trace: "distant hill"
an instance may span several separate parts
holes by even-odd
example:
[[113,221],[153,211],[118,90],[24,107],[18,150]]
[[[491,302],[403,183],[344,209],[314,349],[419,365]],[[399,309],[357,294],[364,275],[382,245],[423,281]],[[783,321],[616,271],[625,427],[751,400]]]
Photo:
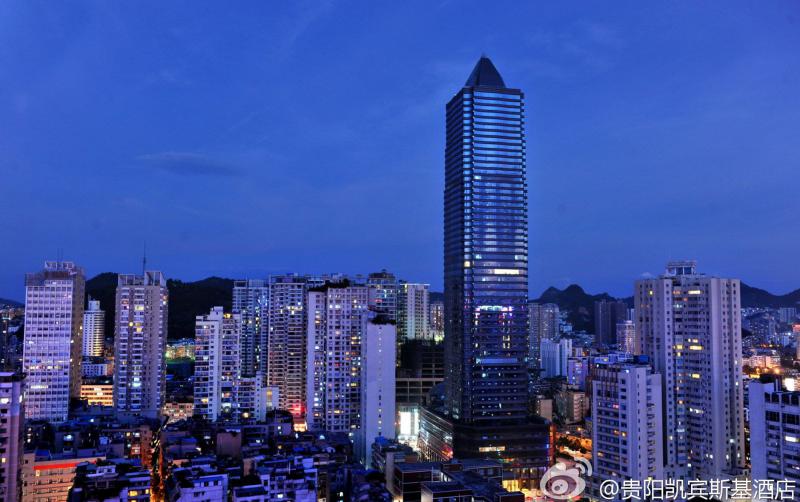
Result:
[[[194,317],[208,312],[211,307],[221,305],[228,311],[231,307],[233,279],[212,277],[192,282],[169,279],[168,284],[170,295],[168,329],[169,339],[194,338]],[[589,294],[579,285],[574,284],[562,289],[551,287],[544,291],[536,301],[540,303],[555,303],[563,310],[569,311],[568,321],[572,323],[575,330],[594,331],[594,302],[602,300],[615,300],[609,293]],[[115,292],[117,283],[117,273],[101,273],[86,282],[86,294],[100,301],[102,309],[106,311],[106,332],[109,337],[113,336]],[[764,290],[741,283],[741,303],[743,307],[800,307],[800,289],[781,295],[775,295]],[[443,294],[439,292],[430,292],[431,300],[443,300]],[[0,304],[23,305],[15,300],[0,299]],[[633,297],[618,299],[633,307]]]
[[213,306],[222,306],[227,313],[232,309],[232,298],[233,280],[216,277],[211,277],[193,282],[183,282],[179,280],[168,280],[168,287],[170,296],[169,303],[169,339],[194,338],[195,324],[195,316],[207,314]]
[[105,311],[105,333],[108,338],[113,337],[113,333],[115,306],[115,292],[117,284],[117,273],[106,272],[87,280],[85,289],[88,297],[100,301],[100,308]]
[[[585,330],[592,333],[594,329],[594,301],[616,299],[607,293],[592,295],[585,292],[579,285],[573,284],[562,290],[554,287],[548,288],[536,301],[540,303],[556,303],[560,309],[569,311],[568,320],[572,323],[575,330]],[[788,307],[800,307],[800,289],[791,292],[783,295],[775,295],[765,290],[753,287],[742,282],[741,287],[741,307],[767,307],[771,308]],[[633,308],[633,297],[617,298],[627,303],[629,307]]]
[[775,295],[764,290],[741,283],[741,303],[742,307],[769,307],[773,308],[786,307],[799,307],[800,299],[800,289],[798,289],[783,295]]
[[[212,306],[223,306],[226,311],[231,310],[233,280],[215,277],[211,277],[202,280],[191,282],[169,279],[167,283],[169,291],[168,332],[169,339],[194,338],[194,329],[195,317],[208,312]],[[117,273],[103,273],[87,281],[86,286],[87,295],[100,301],[101,307],[106,313],[106,332],[109,337],[113,336],[113,327],[115,311],[115,298],[117,282]]]
[[17,301],[8,299],[0,298],[0,305],[5,305],[13,307],[20,307],[24,304]]
[[[540,297],[535,301],[539,303],[553,303],[558,305],[560,309],[569,311],[567,319],[573,326],[576,331],[586,330],[588,332],[594,332],[594,302],[604,300],[614,300],[616,299],[607,293],[603,293],[592,295],[585,292],[582,287],[576,284],[573,284],[562,290],[554,287],[551,287],[544,291]],[[620,299],[627,303],[631,304],[631,299]]]

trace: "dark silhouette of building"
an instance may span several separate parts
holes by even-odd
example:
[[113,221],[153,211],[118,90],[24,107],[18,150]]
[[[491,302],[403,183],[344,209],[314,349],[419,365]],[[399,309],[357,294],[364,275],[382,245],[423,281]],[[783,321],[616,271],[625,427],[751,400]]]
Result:
[[595,339],[595,346],[615,346],[617,343],[617,333],[616,335],[617,323],[627,320],[627,306],[624,302],[616,301],[601,300],[594,303]]

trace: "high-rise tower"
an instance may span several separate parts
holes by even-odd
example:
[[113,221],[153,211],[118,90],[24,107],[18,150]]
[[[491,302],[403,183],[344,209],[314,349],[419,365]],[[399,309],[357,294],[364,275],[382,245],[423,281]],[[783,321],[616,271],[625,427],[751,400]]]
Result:
[[268,308],[264,313],[267,317],[267,351],[265,356],[266,382],[268,386],[277,388],[279,397],[280,408],[290,411],[298,425],[305,423],[306,409],[306,355],[307,333],[306,312],[309,278],[291,275],[285,276],[274,276],[269,279]]
[[194,391],[194,413],[210,421],[233,421],[236,417],[236,388],[241,379],[240,340],[243,326],[240,314],[223,313],[223,307],[213,307],[209,314],[196,317],[195,333],[196,349]]
[[96,357],[103,356],[105,339],[105,312],[100,309],[100,302],[90,298],[88,304],[88,309],[85,310],[83,318],[83,343],[82,356]]
[[445,447],[424,445],[430,456],[482,457],[489,456],[510,462],[521,473],[534,478],[547,461],[548,436],[542,425],[529,422],[527,410],[528,304],[527,182],[526,177],[523,92],[507,87],[493,63],[486,57],[481,57],[465,84],[447,104],[444,206],[444,297],[446,368],[445,390],[446,404],[437,418],[429,408],[422,416],[420,437],[421,443],[441,434],[432,430],[453,427],[452,452]]
[[636,281],[634,298],[635,306],[636,352],[650,356],[655,372],[661,375],[663,393],[665,474],[670,478],[699,479],[720,479],[739,475],[744,464],[744,402],[743,398],[740,281],[735,279],[716,278],[697,273],[695,261],[669,262],[665,275]]
[[528,288],[527,197],[523,92],[508,88],[489,58],[481,57],[463,88],[447,104],[444,207],[445,344],[449,371],[446,380],[446,392],[450,406],[449,413],[454,419],[477,423],[502,418],[521,418],[526,415],[527,299]]
[[84,308],[85,277],[83,269],[70,262],[48,261],[41,272],[26,275],[26,286],[23,371],[27,376],[25,383],[25,418],[31,420],[46,420],[54,422],[67,421],[70,397],[78,397],[80,388],[80,355],[82,347],[81,326]]
[[168,294],[166,279],[160,271],[145,271],[143,276],[131,275],[119,275],[116,296],[115,329],[114,402],[118,413],[155,418],[160,416],[165,397],[166,375],[165,353],[167,334]]
[[245,376],[253,376],[260,371],[264,374],[267,368],[266,355],[267,344],[266,339],[266,312],[268,307],[269,289],[267,281],[256,279],[234,281],[232,300],[232,313],[239,315],[241,322],[241,336],[239,353],[241,361],[241,374]]
[[529,312],[529,367],[536,369],[541,369],[541,355],[540,350],[542,341],[547,339],[552,340],[556,339],[559,332],[559,306],[551,303],[543,304],[532,302],[528,304]]

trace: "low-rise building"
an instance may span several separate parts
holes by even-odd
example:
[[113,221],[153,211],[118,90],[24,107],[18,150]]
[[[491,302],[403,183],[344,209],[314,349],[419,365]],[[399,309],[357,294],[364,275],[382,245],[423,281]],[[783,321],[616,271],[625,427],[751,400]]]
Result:
[[145,502],[151,500],[151,482],[150,473],[141,467],[141,463],[118,459],[114,460],[98,461],[94,463],[82,463],[77,466],[75,479],[66,502],[129,502],[138,501]]
[[112,407],[114,402],[114,386],[112,380],[107,377],[89,379],[85,378],[81,386],[80,393],[80,399],[85,401],[90,405],[96,405]]
[[21,471],[22,501],[64,501],[68,499],[69,492],[74,482],[78,465],[88,462],[93,463],[106,458],[101,452],[94,450],[79,450],[74,452],[57,454],[47,450],[39,450],[24,453]]

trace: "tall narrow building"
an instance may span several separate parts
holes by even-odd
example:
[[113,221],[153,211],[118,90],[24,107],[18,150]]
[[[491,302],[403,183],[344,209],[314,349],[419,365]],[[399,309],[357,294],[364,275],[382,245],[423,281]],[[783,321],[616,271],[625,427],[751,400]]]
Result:
[[209,421],[224,421],[231,422],[237,420],[237,410],[236,387],[241,378],[240,337],[242,326],[240,314],[223,313],[223,307],[213,307],[209,314],[196,317],[195,334],[195,343],[194,414],[200,416]]
[[20,475],[23,453],[23,376],[17,373],[9,372],[0,372],[0,424],[3,424],[0,428],[0,465],[0,501],[11,501],[20,500],[21,492]]
[[428,321],[429,313],[428,309],[429,303],[429,284],[416,284],[403,282],[399,285],[397,299],[397,329],[399,340],[421,339],[425,339],[429,337],[429,332]]
[[26,276],[26,288],[23,363],[23,371],[26,375],[25,388],[25,418],[31,420],[45,420],[53,422],[65,422],[68,417],[70,397],[79,397],[81,381],[80,367],[82,344],[82,326],[85,296],[85,278],[83,269],[71,262],[47,261],[43,270]]
[[367,286],[352,286],[346,281],[309,289],[308,296],[308,339],[306,392],[307,396],[307,421],[309,429],[349,433],[354,439],[360,424],[361,398],[361,348],[366,332],[369,312],[368,308],[369,294]]
[[712,277],[697,273],[695,261],[669,262],[665,274],[657,278],[638,280],[635,285],[636,352],[650,357],[654,372],[661,375],[663,392],[665,473],[668,478],[721,479],[741,475],[740,468],[745,465],[744,438],[740,288],[740,280]]
[[391,320],[397,320],[398,310],[398,303],[399,285],[396,276],[384,269],[380,272],[370,273],[367,279],[367,284],[370,289],[370,309],[379,314],[386,316]]
[[266,280],[251,279],[234,281],[232,300],[232,313],[239,316],[241,324],[241,335],[239,352],[241,360],[241,375],[246,376],[253,376],[260,371],[264,373],[266,369],[267,332],[265,314],[268,306],[269,288]]
[[444,304],[441,298],[441,293],[437,293],[436,297],[432,298],[429,292],[429,319],[428,324],[429,334],[428,338],[438,341],[443,340],[444,330]]
[[748,384],[749,402],[748,415],[749,419],[751,467],[751,477],[754,485],[765,480],[770,480],[794,485],[789,487],[795,500],[800,499],[800,391],[786,391],[779,380],[765,376],[758,380],[753,380]]
[[617,345],[617,333],[616,328],[618,323],[626,320],[627,316],[627,305],[621,301],[600,300],[594,303],[595,341],[595,345],[599,347],[611,347]]
[[529,352],[528,361],[529,367],[536,369],[541,369],[541,355],[540,350],[543,340],[555,340],[559,333],[559,329],[560,313],[558,305],[551,303],[543,304],[532,302],[528,304],[529,312]]
[[114,397],[114,402],[117,413],[128,415],[155,418],[160,416],[165,397],[166,374],[165,355],[167,332],[168,292],[166,279],[160,271],[145,271],[143,276],[131,275],[119,275],[116,294],[115,332]]
[[88,357],[100,357],[104,355],[105,339],[105,312],[100,309],[100,302],[90,298],[88,304],[88,309],[84,311],[83,322],[83,346],[82,355]]
[[622,352],[630,354],[634,353],[636,349],[636,333],[635,324],[632,320],[619,321],[616,326],[617,340],[617,349]]
[[309,278],[292,275],[285,276],[274,276],[270,278],[267,335],[268,348],[266,356],[266,386],[277,388],[280,408],[291,412],[297,425],[304,423],[306,414],[306,348],[307,338],[306,309]]
[[622,485],[627,479],[644,483],[645,479],[664,479],[662,443],[658,440],[663,436],[662,392],[660,375],[653,373],[645,357],[638,361],[622,363],[608,363],[596,362],[591,369],[593,418],[592,437],[593,472],[598,480],[598,486],[604,480],[612,480]]
[[371,447],[377,437],[395,439],[396,399],[396,367],[397,333],[395,324],[389,319],[376,317],[367,324],[366,336],[361,345],[361,379],[359,386],[361,394],[360,405],[360,421],[358,435],[355,443],[361,462],[366,466],[371,467]]
[[[444,287],[446,368],[445,391],[446,403],[439,417],[430,409],[422,411],[420,441],[439,441],[431,437],[445,435],[452,429],[452,442],[441,454],[463,458],[491,456],[506,461],[522,483],[536,479],[548,464],[549,441],[545,426],[530,422],[528,416],[527,359],[529,355],[528,314],[528,231],[523,92],[506,86],[495,66],[487,57],[481,57],[464,86],[447,104],[444,206]],[[425,445],[427,451],[439,450]]]

